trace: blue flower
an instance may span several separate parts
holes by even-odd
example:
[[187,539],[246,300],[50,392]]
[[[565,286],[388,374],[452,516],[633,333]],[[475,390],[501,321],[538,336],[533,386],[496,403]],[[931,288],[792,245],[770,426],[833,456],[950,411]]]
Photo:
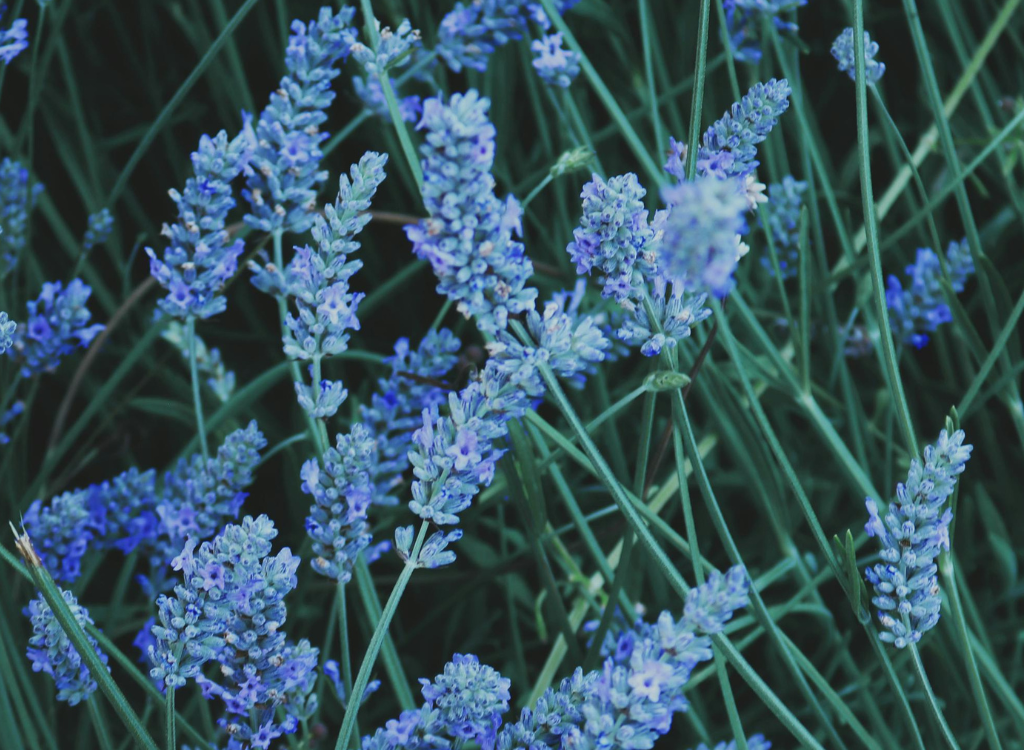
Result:
[[[0,60],[9,65],[11,61],[29,46],[28,37],[28,27],[27,20],[19,18],[14,20],[9,28],[0,32]],[[4,7],[0,5],[0,18],[2,18]]]
[[387,378],[381,378],[369,404],[360,405],[360,417],[377,442],[377,456],[371,473],[374,485],[373,500],[374,504],[393,505],[399,501],[393,494],[409,466],[407,453],[412,443],[412,435],[422,422],[422,410],[444,405],[449,391],[440,380],[457,364],[461,342],[448,329],[428,332],[416,349],[411,349],[407,338],[398,339],[394,347],[394,354],[383,361],[392,370]]
[[[33,632],[28,641],[27,655],[32,664],[33,671],[49,674],[54,680],[58,689],[57,699],[73,706],[86,699],[96,690],[97,684],[47,602],[40,596],[30,602],[24,613],[31,620]],[[78,604],[76,599],[70,591],[61,590],[61,594],[78,624],[83,627],[94,624],[87,610]],[[107,655],[100,650],[95,639],[91,635],[85,634],[103,664],[107,665]]]
[[963,471],[973,449],[972,445],[964,444],[965,434],[961,429],[951,433],[944,428],[935,444],[926,446],[922,460],[912,459],[906,483],[897,484],[895,501],[889,505],[883,519],[874,498],[865,499],[870,521],[864,526],[867,534],[879,540],[881,562],[865,569],[865,576],[876,592],[873,600],[883,630],[878,636],[899,649],[919,641],[923,633],[934,627],[939,619],[941,600],[935,561],[940,552],[949,550],[949,526],[953,513],[946,505],[947,499],[953,494],[957,478]]
[[563,48],[563,35],[560,31],[533,41],[531,47],[534,57],[532,62],[533,66],[543,81],[549,85],[563,88],[567,88],[580,72],[580,58],[578,52]]
[[44,188],[42,184],[31,182],[28,170],[16,161],[4,157],[0,162],[0,231],[0,278],[7,275],[16,265],[21,253],[25,248],[29,222],[29,216]]
[[141,471],[133,467],[112,479],[87,487],[90,522],[104,545],[118,549],[127,555],[141,546],[148,550],[156,541],[162,529],[156,509],[158,504],[155,470]]
[[[772,743],[765,739],[764,735],[758,734],[750,737],[746,739],[748,750],[770,750]],[[713,750],[736,750],[737,745],[735,740],[731,740],[727,742],[725,741],[720,742],[714,746]],[[710,750],[706,744],[700,743],[694,750]]]
[[88,492],[84,490],[72,490],[52,498],[45,506],[41,500],[35,500],[26,511],[22,522],[29,533],[46,569],[57,583],[73,583],[81,574],[81,561],[94,536],[94,529],[88,501]]
[[112,233],[114,222],[114,218],[111,212],[108,208],[104,208],[99,211],[88,216],[88,225],[83,240],[83,247],[87,252],[99,245],[106,243]]
[[221,293],[224,286],[237,270],[237,261],[244,248],[243,239],[231,240],[225,226],[227,214],[235,205],[230,182],[248,167],[255,144],[251,126],[247,125],[233,141],[222,130],[216,137],[202,136],[198,150],[192,154],[193,177],[188,178],[183,193],[173,189],[169,193],[178,210],[178,220],[170,226],[165,225],[162,232],[170,242],[160,259],[152,248],[147,247],[151,274],[169,294],[158,302],[161,310],[170,316],[182,319],[193,317],[205,319],[224,311],[227,303]]
[[755,63],[759,62],[762,56],[760,41],[758,37],[764,20],[769,19],[778,31],[794,33],[799,30],[797,24],[784,19],[781,14],[788,12],[807,4],[807,0],[724,0],[723,5],[726,17],[726,29],[734,59],[742,62]]
[[426,702],[420,709],[403,711],[398,720],[391,720],[374,734],[363,738],[362,750],[396,750],[454,746],[459,747],[468,742],[476,743],[485,750],[491,750],[495,745],[497,731],[500,727],[503,714],[509,709],[509,680],[471,654],[455,654],[433,681],[421,679],[422,694]]
[[[336,202],[325,207],[324,217],[316,216],[313,223],[312,235],[317,244],[315,249],[308,246],[296,249],[296,254],[283,272],[270,264],[255,267],[253,282],[260,290],[294,299],[295,312],[287,315],[284,353],[292,359],[309,362],[311,373],[319,371],[319,362],[347,350],[349,330],[359,330],[357,306],[366,295],[350,291],[349,280],[362,266],[362,261],[349,258],[361,247],[355,238],[369,220],[370,201],[385,176],[383,168],[388,156],[368,151],[350,171],[350,175],[341,174]],[[297,383],[295,387],[300,405],[314,418],[326,418],[334,415],[347,394],[340,381],[322,380],[309,386]]]
[[[224,701],[227,715],[217,722],[229,733],[233,747],[269,747],[269,740],[295,731],[300,721],[308,719],[316,709],[316,697],[312,694],[319,651],[304,639],[295,644],[287,642],[283,627],[288,616],[284,597],[297,586],[296,572],[301,561],[286,547],[271,556],[271,540],[278,534],[268,516],[262,515],[256,518],[246,516],[240,525],[229,524],[212,544],[214,555],[204,568],[197,567],[198,558],[182,561],[181,567],[194,569],[186,577],[194,589],[223,590],[224,615],[223,648],[216,650],[214,657],[220,664],[220,680],[211,680],[199,673],[196,678],[207,698],[214,696]],[[278,708],[282,708],[283,720],[274,715]],[[182,558],[192,554],[187,546]]]
[[241,192],[252,208],[245,218],[246,224],[265,232],[279,231],[306,232],[312,224],[317,206],[318,187],[327,180],[328,172],[319,168],[323,156],[319,146],[328,135],[319,128],[328,119],[325,112],[335,97],[330,83],[341,71],[334,65],[347,55],[356,36],[349,25],[355,10],[346,6],[335,12],[324,6],[316,19],[305,24],[297,20],[293,21],[285,56],[286,73],[255,126],[257,145],[252,157],[252,169],[247,178],[247,187]]
[[707,293],[687,293],[684,283],[669,280],[660,274],[653,279],[651,300],[656,319],[652,321],[645,306],[637,305],[629,312],[616,332],[617,337],[631,346],[640,346],[642,355],[649,357],[658,356],[664,348],[676,346],[679,341],[690,336],[693,327],[711,315],[711,309],[705,306]]
[[665,275],[682,283],[687,290],[698,292],[707,291],[719,297],[725,296],[733,286],[732,274],[742,253],[739,236],[746,228],[744,216],[747,206],[740,182],[735,179],[716,179],[705,177],[692,182],[682,182],[664,189],[663,198],[670,208],[663,224],[663,235],[658,246],[659,267]]
[[494,179],[491,173],[494,157],[495,128],[486,117],[490,101],[471,89],[467,94],[454,94],[447,104],[437,97],[424,102],[423,118],[419,126],[427,131],[425,142],[422,146],[424,182],[422,194],[430,218],[405,228],[417,257],[429,260],[440,282],[436,290],[457,303],[457,309],[467,317],[474,317],[481,331],[491,334],[506,327],[508,316],[531,309],[537,290],[525,286],[534,269],[521,244],[512,237],[521,233],[521,208],[513,196],[502,202],[494,194]]
[[621,633],[613,649],[602,652],[606,658],[601,668],[586,674],[579,668],[556,689],[548,689],[533,709],[524,708],[518,722],[504,726],[498,737],[498,750],[554,750],[569,747],[598,748],[607,747],[646,750],[670,730],[674,713],[686,710],[688,704],[682,691],[696,665],[712,657],[710,634],[720,633],[735,611],[747,605],[749,583],[745,569],[737,565],[724,575],[714,571],[704,584],[688,591],[682,619],[676,620],[668,611],[662,612],[656,623],[639,622],[635,628]]
[[420,31],[413,28],[409,19],[404,19],[395,31],[387,27],[381,28],[379,21],[376,21],[379,37],[376,51],[359,42],[354,42],[351,50],[353,58],[362,65],[368,74],[374,77],[378,77],[407,60],[420,45]]
[[[854,31],[853,27],[847,27],[835,40],[831,49],[831,54],[837,60],[839,71],[847,73],[851,80],[856,80],[855,54],[854,43]],[[885,64],[874,59],[880,49],[877,42],[871,41],[869,33],[865,30],[863,38],[864,43],[865,71],[868,85],[875,85],[884,74],[886,68]]]
[[566,248],[579,273],[589,273],[596,268],[602,273],[603,297],[614,297],[620,301],[637,294],[637,287],[654,275],[656,260],[653,244],[655,233],[648,223],[648,212],[643,201],[646,192],[634,173],[604,179],[595,174],[584,186],[581,194],[583,210],[580,226],[573,231],[574,239]]
[[663,167],[666,172],[672,176],[678,181],[682,181],[686,178],[685,171],[685,163],[688,151],[688,146],[685,141],[677,140],[670,135],[669,140],[668,158]]
[[[348,695],[343,681],[341,675],[340,667],[337,661],[333,660],[327,660],[323,665],[323,672],[329,681],[339,702],[347,710],[349,707]],[[381,680],[374,679],[369,681],[360,701],[360,706],[374,693],[381,687]]]
[[44,283],[40,296],[36,300],[27,302],[28,321],[17,329],[14,344],[13,355],[21,363],[21,376],[26,377],[55,370],[63,358],[78,348],[86,348],[104,327],[101,323],[90,325],[91,315],[86,306],[92,288],[75,278],[64,288],[61,282]]
[[13,347],[14,341],[13,337],[17,329],[17,323],[9,318],[6,312],[0,312],[0,356]]
[[[952,321],[952,314],[946,302],[941,284],[943,278],[940,259],[931,248],[919,248],[917,252],[915,262],[905,268],[909,278],[906,289],[895,275],[890,275],[887,280],[886,299],[892,331],[903,341],[921,349],[929,340],[929,333],[935,332],[939,325]],[[966,239],[958,242],[951,242],[946,251],[946,256],[951,285],[954,292],[961,294],[970,275],[974,273],[973,261]]]
[[[368,75],[362,76],[356,76],[352,77],[353,88],[356,94],[366,107],[376,115],[386,119],[390,118],[390,114],[380,81],[379,76]],[[417,122],[422,114],[422,98],[415,95],[409,95],[398,100],[398,106],[401,119],[406,122],[413,123]],[[392,88],[397,91],[396,81],[391,79]]]
[[[772,236],[782,278],[786,279],[795,277],[799,269],[799,219],[807,183],[795,180],[791,175],[786,175],[780,183],[773,183],[768,188],[769,200],[765,208],[768,221],[768,229]],[[770,257],[766,254],[761,256],[761,263],[769,272],[774,275]]]
[[758,167],[756,146],[764,141],[781,116],[789,107],[790,86],[786,80],[771,79],[766,83],[757,83],[717,121],[705,132],[699,152],[697,164],[702,173],[722,178],[733,177],[745,177]]

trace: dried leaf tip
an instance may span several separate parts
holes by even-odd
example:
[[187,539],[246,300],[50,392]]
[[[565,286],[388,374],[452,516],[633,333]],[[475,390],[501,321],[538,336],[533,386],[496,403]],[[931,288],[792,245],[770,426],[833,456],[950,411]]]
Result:
[[20,533],[13,523],[8,522],[15,537],[15,545],[27,565],[35,567],[42,567],[42,562],[34,548],[30,537],[23,527]]

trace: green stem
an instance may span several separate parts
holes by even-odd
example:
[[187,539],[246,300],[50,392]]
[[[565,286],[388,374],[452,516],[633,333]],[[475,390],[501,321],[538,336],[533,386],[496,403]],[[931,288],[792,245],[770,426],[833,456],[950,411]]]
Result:
[[695,63],[694,84],[692,95],[688,142],[689,146],[687,155],[686,170],[687,178],[692,180],[696,175],[706,74],[710,15],[710,0],[702,0],[698,24],[697,54]]
[[352,672],[347,609],[346,584],[339,583],[337,589],[337,608],[340,654],[340,660],[343,683],[348,694],[349,706],[352,700],[356,700],[351,693],[352,683]]
[[175,712],[175,697],[176,689],[169,687],[166,690],[165,714],[166,730],[166,746],[167,750],[177,750]]
[[941,731],[944,740],[951,750],[959,750],[959,746],[944,717],[942,709],[939,704],[928,677],[918,649],[916,643],[911,643],[907,646],[911,653],[918,676],[927,698],[928,705]]
[[110,731],[105,718],[102,713],[98,701],[89,698],[85,700],[89,713],[91,722],[96,733],[100,746],[102,750],[113,750],[114,746],[110,735]]
[[430,525],[425,520],[421,525],[414,547],[386,603],[380,619],[373,633],[354,683],[349,699],[349,705],[335,745],[335,750],[345,750],[353,733],[360,706],[358,698],[364,693],[391,622],[397,610],[398,605],[411,577],[417,566],[417,559]]
[[193,402],[196,416],[197,433],[199,438],[202,454],[206,461],[210,458],[209,449],[207,440],[201,395],[196,352],[196,336],[195,327],[196,321],[194,316],[190,315],[186,321]]
[[[858,150],[860,165],[861,191],[869,256],[871,264],[871,277],[880,339],[893,401],[906,444],[912,456],[916,457],[920,454],[901,378],[890,325],[881,265],[877,223],[871,178],[870,147],[867,117],[867,103],[864,43],[855,43],[856,95]],[[854,11],[854,40],[864,40],[863,0],[855,0]]]

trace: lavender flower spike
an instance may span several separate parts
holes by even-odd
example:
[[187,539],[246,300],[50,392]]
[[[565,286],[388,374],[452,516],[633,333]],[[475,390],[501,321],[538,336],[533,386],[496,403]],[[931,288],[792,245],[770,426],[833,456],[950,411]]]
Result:
[[[847,73],[851,80],[856,80],[855,54],[854,43],[855,33],[853,27],[847,27],[835,40],[831,49],[831,54],[837,60],[839,71]],[[865,72],[867,85],[874,85],[883,77],[886,68],[885,64],[874,59],[879,50],[878,43],[871,40],[869,33],[865,31],[863,36],[865,63]]]
[[705,132],[698,155],[697,166],[702,173],[720,178],[735,177],[745,177],[753,172],[759,163],[756,159],[757,145],[764,141],[781,116],[788,108],[791,89],[786,80],[771,79],[767,82],[756,84],[716,122]]
[[454,94],[447,103],[438,98],[428,99],[424,104],[423,117],[419,127],[426,130],[425,142],[422,146],[424,182],[422,194],[430,218],[405,228],[417,257],[429,260],[439,280],[437,291],[456,302],[458,310],[468,317],[474,317],[481,331],[491,334],[506,327],[509,315],[532,309],[537,290],[525,286],[534,269],[521,244],[512,237],[521,233],[521,208],[513,196],[502,202],[494,194],[495,181],[491,173],[494,157],[495,128],[486,117],[490,101],[472,90],[464,94]]
[[[28,37],[28,25],[27,20],[19,18],[14,20],[9,28],[0,32],[0,59],[5,65],[9,65],[15,58],[29,46]],[[2,17],[4,8],[0,5],[0,17]]]
[[954,491],[957,478],[963,471],[973,449],[970,444],[964,444],[965,434],[961,429],[953,432],[943,429],[936,443],[925,447],[923,461],[912,459],[907,482],[897,485],[896,498],[882,519],[875,499],[867,498],[866,503],[870,521],[865,525],[866,532],[880,541],[882,562],[867,568],[864,574],[876,593],[872,601],[878,609],[879,620],[884,629],[878,637],[900,649],[915,642],[938,623],[941,603],[935,560],[942,550],[949,551],[949,527],[953,512],[944,504]]
[[327,180],[328,172],[319,168],[323,156],[319,145],[329,136],[319,128],[328,119],[325,111],[335,98],[330,82],[341,72],[334,64],[349,54],[356,35],[349,25],[355,10],[344,6],[336,12],[324,6],[316,19],[305,24],[298,20],[293,21],[285,56],[286,74],[270,97],[270,102],[260,115],[256,128],[256,146],[243,195],[250,205],[250,212],[244,217],[247,224],[264,232],[285,231],[300,233],[310,229],[317,207],[317,190]]
[[17,329],[17,323],[9,318],[6,312],[0,312],[0,356],[13,347],[14,341],[14,335]]
[[91,293],[91,288],[78,279],[73,279],[65,288],[61,282],[45,283],[38,298],[27,303],[28,321],[15,332],[12,354],[21,364],[21,376],[26,377],[55,370],[64,358],[78,348],[86,348],[105,327],[101,324],[90,324],[91,314],[86,305]]
[[170,240],[161,260],[152,248],[147,247],[152,275],[169,293],[157,303],[164,313],[183,320],[192,317],[205,319],[224,311],[227,303],[221,292],[226,283],[234,274],[245,243],[240,238],[232,241],[225,227],[227,214],[235,205],[230,182],[248,168],[256,140],[248,121],[241,134],[231,141],[223,130],[216,137],[202,136],[198,150],[192,154],[193,177],[188,178],[183,193],[173,189],[169,193],[178,210],[178,220],[172,225],[164,225],[162,234]]

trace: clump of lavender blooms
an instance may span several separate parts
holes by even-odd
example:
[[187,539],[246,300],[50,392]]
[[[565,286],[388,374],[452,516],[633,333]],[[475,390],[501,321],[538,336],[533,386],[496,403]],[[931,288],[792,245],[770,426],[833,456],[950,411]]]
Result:
[[[29,603],[24,612],[32,623],[32,634],[29,639],[27,653],[34,672],[42,672],[52,677],[58,689],[56,699],[73,706],[88,698],[97,689],[97,684],[47,602],[40,595]],[[61,594],[78,624],[83,627],[94,624],[87,610],[79,604],[71,591],[61,590]],[[87,634],[88,640],[103,664],[107,664],[107,656],[99,648],[95,638]]]
[[29,224],[29,217],[44,189],[42,184],[31,180],[28,170],[18,162],[6,157],[0,161],[0,231],[0,278],[4,277],[15,268],[26,244]]
[[[746,739],[747,746],[748,750],[770,750],[772,743],[767,740],[762,734],[753,735]],[[736,740],[731,740],[727,742],[723,741],[718,743],[711,749],[704,743],[699,744],[695,749],[696,750],[736,750],[737,746]]]
[[479,328],[485,333],[492,334],[506,327],[508,316],[531,309],[537,291],[525,285],[534,270],[522,244],[512,238],[521,232],[521,207],[512,195],[502,202],[494,194],[493,166],[495,130],[486,115],[491,102],[472,90],[465,94],[454,94],[447,103],[437,97],[424,102],[424,115],[419,127],[426,130],[425,142],[421,147],[424,182],[421,194],[430,217],[405,228],[417,257],[429,260],[439,280],[437,291],[455,301],[458,310],[468,317],[474,317]]
[[765,83],[757,83],[717,121],[704,133],[698,155],[697,166],[702,173],[722,179],[729,177],[745,177],[753,172],[759,164],[756,158],[758,144],[764,141],[777,123],[779,118],[789,107],[790,86],[786,80],[772,79]]
[[17,330],[17,323],[9,318],[6,312],[0,312],[0,355],[4,354],[8,350],[13,347],[14,341],[14,335]]
[[650,748],[658,738],[669,732],[674,714],[686,710],[688,704],[683,691],[695,666],[712,658],[710,635],[720,633],[735,611],[747,605],[749,581],[745,570],[737,565],[724,575],[715,570],[705,583],[688,592],[682,618],[676,620],[668,611],[662,612],[656,623],[639,622],[635,628],[622,632],[609,650],[603,650],[604,666],[585,675],[580,667],[556,689],[548,688],[534,708],[523,708],[519,721],[505,726],[498,735],[497,750],[554,750],[568,746]]
[[[952,321],[952,313],[945,301],[945,295],[942,285],[943,275],[941,262],[937,254],[930,248],[919,248],[914,263],[906,267],[907,283],[906,288],[896,275],[890,275],[887,280],[886,297],[891,329],[899,339],[919,349],[925,346],[939,325]],[[953,291],[958,294],[963,291],[967,280],[974,272],[973,260],[966,240],[951,242],[946,251],[946,259],[950,283]]]
[[900,649],[918,642],[923,634],[934,627],[939,620],[941,601],[935,560],[942,551],[950,551],[949,527],[953,512],[945,503],[953,494],[957,478],[964,470],[974,446],[964,443],[965,431],[948,428],[941,431],[935,444],[925,446],[923,460],[912,458],[907,482],[897,485],[895,501],[890,504],[883,520],[875,499],[866,498],[869,520],[865,527],[866,532],[879,540],[881,562],[865,568],[865,577],[875,590],[873,601],[883,629],[878,637]]
[[28,321],[17,328],[10,354],[21,365],[21,376],[27,377],[55,370],[64,358],[78,348],[86,348],[105,327],[101,324],[90,324],[91,314],[86,305],[92,289],[77,278],[64,286],[61,281],[44,283],[39,298],[27,303]]
[[726,18],[726,30],[729,40],[732,55],[737,61],[755,64],[761,60],[762,54],[760,33],[764,20],[768,19],[778,31],[785,33],[796,33],[799,28],[795,22],[787,20],[783,15],[807,4],[807,0],[724,0],[723,5]]
[[[808,183],[794,179],[791,175],[786,175],[780,183],[773,183],[768,188],[768,202],[764,210],[767,220],[767,229],[771,234],[782,278],[787,279],[795,277],[799,269],[799,217]],[[761,264],[774,276],[774,270],[770,257],[766,254],[761,256]]]
[[260,116],[255,129],[256,143],[243,195],[250,205],[250,211],[245,217],[246,224],[265,232],[286,231],[300,233],[310,229],[316,211],[318,188],[327,180],[328,172],[319,168],[323,155],[319,146],[329,135],[320,129],[327,119],[326,110],[335,98],[330,82],[341,73],[335,64],[348,55],[355,39],[355,31],[349,26],[355,10],[345,6],[334,12],[330,7],[322,7],[316,19],[308,22],[293,21],[285,55],[286,74]]
[[[28,24],[26,19],[18,18],[13,20],[11,24],[7,29],[0,31],[0,59],[5,65],[9,65],[15,57],[29,47]],[[5,7],[0,5],[0,20],[2,18]]]
[[341,174],[336,202],[325,207],[324,216],[314,217],[312,235],[317,247],[300,247],[284,270],[268,263],[262,266],[254,264],[253,284],[261,290],[291,299],[296,309],[287,315],[283,350],[289,358],[307,363],[312,381],[311,385],[295,384],[298,402],[312,418],[327,418],[334,415],[348,394],[341,382],[321,378],[321,362],[346,350],[349,337],[348,330],[359,330],[357,307],[366,294],[350,291],[349,280],[362,266],[362,261],[349,258],[361,247],[355,238],[368,222],[370,201],[385,176],[384,168],[388,156],[368,151],[347,175]]
[[22,522],[31,535],[35,548],[41,559],[43,565],[57,583],[72,583],[79,577],[81,570],[81,561],[94,535],[88,504],[88,492],[84,490],[73,490],[56,496],[44,505],[42,500],[35,500],[25,512]]
[[563,88],[569,87],[580,71],[580,58],[577,52],[563,47],[563,35],[560,31],[534,40],[531,44],[531,50],[533,54],[533,66],[542,80],[548,85]]
[[707,293],[694,294],[687,292],[685,284],[679,281],[672,281],[659,273],[651,282],[651,309],[654,313],[653,321],[646,306],[637,306],[632,314],[625,317],[616,334],[618,338],[632,346],[638,346],[644,356],[651,357],[658,356],[665,347],[674,348],[678,342],[690,336],[693,327],[712,315],[710,308],[706,307]]
[[109,208],[104,208],[88,216],[87,228],[83,238],[83,248],[87,252],[98,246],[106,243],[112,233],[114,222],[114,218]]
[[421,679],[423,697],[426,702],[418,709],[403,711],[399,718],[389,721],[372,735],[362,738],[362,750],[411,750],[430,747],[460,747],[467,743],[475,743],[485,750],[493,750],[503,714],[509,710],[510,681],[491,667],[481,663],[476,656],[469,654],[455,654],[433,681]]
[[161,259],[152,247],[147,247],[151,274],[169,294],[157,304],[166,315],[181,319],[193,318],[206,319],[227,309],[222,289],[237,270],[237,261],[244,248],[244,241],[239,238],[232,240],[225,227],[227,214],[235,205],[230,182],[249,167],[255,145],[255,136],[249,124],[231,141],[224,130],[213,138],[203,134],[197,151],[192,154],[193,177],[188,178],[183,192],[173,189],[168,191],[178,210],[178,220],[172,225],[163,225],[162,234],[170,240]]
[[[839,70],[846,73],[852,80],[856,81],[856,74],[854,40],[855,35],[853,27],[847,27],[836,39],[831,48],[831,54],[837,61]],[[866,84],[875,85],[884,75],[886,67],[884,63],[874,59],[879,50],[878,43],[871,40],[869,33],[865,31],[863,36],[865,63]]]

